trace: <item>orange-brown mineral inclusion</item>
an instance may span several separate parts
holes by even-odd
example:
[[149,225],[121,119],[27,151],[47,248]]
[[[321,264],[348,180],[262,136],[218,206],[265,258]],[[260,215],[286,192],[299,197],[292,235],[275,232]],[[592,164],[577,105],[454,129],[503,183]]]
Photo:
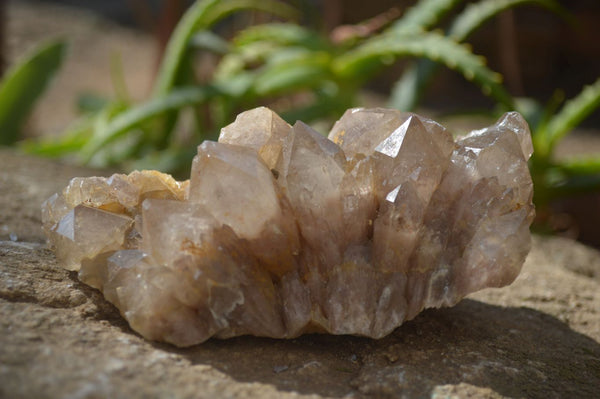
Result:
[[415,114],[383,109],[350,109],[337,121],[327,139],[300,121],[292,127],[271,110],[261,107],[240,114],[234,122],[222,129],[218,142],[205,142],[199,146],[189,181],[181,182],[154,170],[72,180],[62,193],[49,198],[43,205],[43,223],[48,239],[63,267],[79,271],[80,280],[102,291],[107,300],[114,303],[133,328],[147,338],[184,346],[200,343],[213,336],[223,338],[246,334],[288,339],[312,331],[382,337],[426,308],[454,305],[466,295],[486,287],[499,287],[511,283],[517,276],[530,247],[529,226],[533,218],[532,181],[526,163],[533,150],[527,124],[518,113],[507,113],[494,125],[456,140],[441,124]]

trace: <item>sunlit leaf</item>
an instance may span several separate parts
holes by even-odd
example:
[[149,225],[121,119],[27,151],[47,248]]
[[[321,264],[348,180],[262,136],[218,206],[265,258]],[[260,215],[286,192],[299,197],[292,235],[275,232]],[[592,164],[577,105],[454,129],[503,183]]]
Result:
[[23,126],[33,108],[35,103],[39,98],[62,63],[66,45],[64,41],[59,40],[49,42],[37,47],[28,55],[11,68],[0,83],[0,145],[10,145],[17,141]]
[[554,145],[597,108],[600,107],[600,77],[594,83],[584,88],[579,95],[574,98],[567,101],[559,113],[554,116],[549,122],[544,132],[548,149],[552,149]]
[[208,29],[218,21],[237,11],[244,10],[258,10],[286,17],[295,16],[295,10],[284,3],[272,0],[198,0],[188,10],[177,25],[168,43],[153,91],[155,98],[167,94],[174,86],[185,59],[185,53],[189,46],[191,37],[197,32]]
[[87,161],[102,147],[115,140],[147,121],[162,115],[169,111],[178,110],[186,106],[203,103],[221,92],[210,85],[202,87],[195,87],[181,88],[174,90],[169,94],[149,101],[136,106],[120,114],[105,125],[96,127],[93,137],[82,150],[82,158]]
[[436,33],[422,33],[406,35],[387,35],[374,38],[334,61],[334,69],[340,76],[362,76],[367,79],[375,64],[383,65],[388,61],[386,57],[409,56],[426,58],[446,66],[451,69],[461,73],[466,79],[478,85],[482,89],[483,93],[512,108],[512,99],[501,84],[501,76],[487,67],[484,58],[473,54],[467,47]]
[[413,33],[429,29],[436,25],[442,18],[458,4],[465,0],[421,0],[407,10],[404,16],[393,24],[389,29],[389,33],[402,34]]

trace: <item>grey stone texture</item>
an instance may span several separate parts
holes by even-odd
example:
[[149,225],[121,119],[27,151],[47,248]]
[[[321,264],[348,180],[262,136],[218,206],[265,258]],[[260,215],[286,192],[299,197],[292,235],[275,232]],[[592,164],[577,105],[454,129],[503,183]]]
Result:
[[0,398],[294,398],[298,397],[367,398],[502,398],[597,398],[600,391],[600,257],[598,252],[567,239],[535,237],[531,252],[517,281],[507,288],[485,290],[468,297],[453,308],[427,310],[380,340],[347,336],[307,335],[290,341],[248,337],[210,341],[185,349],[146,341],[131,330],[115,308],[103,299],[99,292],[77,281],[76,273],[60,269],[51,251],[46,249],[40,226],[40,204],[50,195],[65,186],[70,177],[111,174],[15,154],[8,150],[0,150],[0,361]]

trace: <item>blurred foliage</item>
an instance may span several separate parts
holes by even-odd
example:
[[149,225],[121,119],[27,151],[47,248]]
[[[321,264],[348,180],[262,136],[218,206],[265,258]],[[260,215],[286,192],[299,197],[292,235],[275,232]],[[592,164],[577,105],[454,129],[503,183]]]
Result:
[[[463,42],[484,23],[502,11],[522,5],[541,6],[568,18],[567,14],[555,0],[482,0],[468,4],[460,11],[465,0],[421,0],[402,14],[381,24],[373,19],[336,31],[342,35],[325,36],[313,29],[295,23],[299,16],[296,10],[281,1],[271,0],[199,0],[192,5],[179,22],[167,46],[150,98],[135,105],[129,98],[116,61],[113,70],[117,98],[109,100],[88,96],[80,99],[79,104],[83,114],[59,139],[49,138],[25,142],[24,147],[31,152],[48,156],[69,157],[97,166],[118,166],[126,169],[149,168],[172,172],[187,172],[197,144],[206,139],[215,140],[221,127],[231,122],[240,111],[262,105],[272,106],[290,123],[299,119],[308,123],[336,120],[347,108],[358,105],[359,92],[400,58],[410,58],[409,63],[390,94],[390,106],[405,110],[414,109],[440,65],[459,73],[497,103],[499,111],[517,109],[526,117],[532,128],[535,152],[531,165],[538,207],[544,207],[559,196],[600,188],[600,158],[558,161],[553,157],[556,144],[600,104],[600,85],[599,80],[560,108],[560,97],[553,98],[545,107],[526,99],[514,98],[503,87],[501,76],[486,66],[484,58],[473,53],[471,47]],[[283,21],[248,26],[227,39],[216,33],[218,23],[235,12],[268,12]],[[200,78],[194,68],[199,56],[210,54],[218,60],[211,74]],[[42,57],[39,66],[50,75],[58,67]],[[18,129],[12,129],[4,143],[14,143]],[[0,97],[0,118],[8,104]],[[31,108],[23,103],[14,103],[25,111]],[[449,22],[447,30],[441,28],[441,22]]]
[[35,104],[62,63],[65,50],[65,43],[59,39],[38,45],[33,51],[18,62],[7,72],[0,83],[0,145],[7,145],[14,144],[20,137],[23,127]]
[[[347,108],[358,105],[357,96],[362,88],[383,72],[400,57],[422,58],[456,71],[481,88],[483,92],[508,109],[514,106],[512,98],[502,86],[500,75],[486,67],[484,57],[473,54],[470,47],[461,43],[453,36],[438,29],[440,21],[462,1],[456,0],[422,0],[395,20],[387,21],[387,25],[369,31],[370,21],[351,27],[348,34],[336,40],[293,22],[298,16],[294,9],[282,2],[271,0],[199,0],[190,7],[177,26],[167,46],[151,97],[142,103],[134,104],[124,94],[109,102],[91,98],[81,102],[85,107],[85,115],[58,140],[52,139],[26,143],[26,148],[32,152],[49,156],[64,156],[69,154],[82,162],[100,166],[120,166],[126,168],[156,168],[171,172],[186,170],[194,153],[193,148],[204,139],[216,139],[221,127],[231,122],[240,111],[260,105],[271,105],[288,121],[302,120],[309,123],[321,120],[335,121]],[[215,33],[215,25],[231,14],[249,10],[257,10],[275,15],[285,22],[272,22],[246,27],[227,40]],[[487,7],[478,11],[469,6],[456,18],[454,31],[472,31],[497,12],[518,3],[534,3],[554,7],[554,0],[512,2],[491,10]],[[199,79],[193,66],[198,56],[207,53],[219,58],[211,76]]]
[[544,216],[553,200],[581,193],[600,190],[600,156],[570,158],[566,159],[557,159],[555,152],[557,146],[562,139],[572,131],[579,123],[600,106],[600,77],[594,83],[586,87],[575,97],[565,102],[563,106],[559,109],[563,99],[562,92],[558,91],[545,107],[529,99],[520,99],[516,104],[516,109],[523,114],[530,125],[534,148],[534,153],[530,161],[530,168],[534,184],[534,199],[540,215]]

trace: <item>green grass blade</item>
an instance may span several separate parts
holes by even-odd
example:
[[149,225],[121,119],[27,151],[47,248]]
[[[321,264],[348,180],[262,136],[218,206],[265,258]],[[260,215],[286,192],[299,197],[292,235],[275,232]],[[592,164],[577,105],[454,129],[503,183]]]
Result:
[[399,34],[413,33],[416,31],[426,30],[432,28],[450,11],[458,4],[465,0],[421,0],[407,10],[403,17],[393,24],[388,30],[390,33]]
[[168,43],[153,91],[154,96],[158,97],[167,93],[175,86],[181,69],[184,62],[189,43],[194,33],[200,30],[206,30],[223,18],[237,11],[244,10],[259,10],[286,17],[296,14],[294,9],[283,3],[271,0],[201,0],[194,3],[188,10],[177,25]]
[[544,132],[545,140],[547,144],[547,149],[551,152],[557,142],[561,139],[591,113],[600,106],[600,77],[594,83],[584,88],[579,95],[572,99],[567,101],[559,113],[554,116],[548,124]]
[[483,0],[479,2],[469,4],[462,13],[457,16],[449,30],[448,35],[458,41],[463,41],[488,20],[501,12],[522,5],[537,5],[548,9],[560,15],[568,15],[564,8],[554,0]]
[[472,54],[469,48],[439,34],[435,33],[421,33],[412,35],[386,35],[367,41],[353,50],[336,59],[333,66],[335,73],[345,79],[361,77],[365,80],[375,64],[385,64],[390,57],[407,56],[426,58],[441,64],[460,73],[468,80],[480,86],[484,94],[492,97],[512,109],[512,99],[501,84],[501,76],[487,67],[483,57]]
[[82,150],[82,158],[85,162],[89,161],[98,150],[109,143],[123,136],[128,132],[140,126],[144,123],[168,112],[178,110],[183,107],[202,103],[215,96],[221,93],[219,90],[210,86],[194,87],[182,88],[174,90],[171,93],[160,98],[154,99],[123,112],[108,122],[105,126],[101,126],[95,130],[94,135]]
[[36,101],[41,95],[60,66],[64,56],[66,46],[65,42],[60,40],[50,42],[37,47],[27,56],[8,71],[0,84],[0,145],[10,145],[17,141],[22,128]]

